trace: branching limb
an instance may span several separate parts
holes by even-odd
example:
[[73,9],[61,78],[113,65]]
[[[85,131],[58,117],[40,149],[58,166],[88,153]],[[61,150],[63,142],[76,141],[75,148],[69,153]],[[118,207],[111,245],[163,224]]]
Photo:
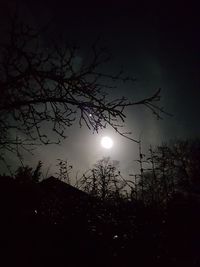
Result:
[[[115,88],[108,83],[134,81],[134,79],[124,76],[123,72],[120,72],[115,75],[101,72],[102,65],[108,61],[108,56],[104,49],[99,49],[94,45],[92,51],[92,56],[88,58],[87,63],[77,63],[77,47],[65,45],[45,48],[41,41],[42,39],[39,33],[26,25],[18,24],[14,21],[10,36],[10,42],[1,46],[0,79],[0,88],[1,92],[0,105],[0,148],[12,152],[16,152],[16,146],[20,147],[24,149],[39,142],[45,144],[56,143],[60,140],[52,141],[44,131],[43,124],[48,124],[48,128],[55,132],[61,138],[66,138],[66,129],[71,126],[78,119],[80,127],[84,124],[91,130],[95,132],[110,126],[120,135],[133,141],[138,142],[127,133],[123,133],[121,129],[124,125],[126,117],[125,112],[125,107],[144,106],[151,110],[157,118],[161,118],[161,114],[168,114],[159,106],[160,96],[160,89],[153,95],[139,101],[130,101],[123,97],[119,99],[110,100],[108,95],[104,92],[109,88]],[[13,133],[26,137],[17,141],[12,139]]]

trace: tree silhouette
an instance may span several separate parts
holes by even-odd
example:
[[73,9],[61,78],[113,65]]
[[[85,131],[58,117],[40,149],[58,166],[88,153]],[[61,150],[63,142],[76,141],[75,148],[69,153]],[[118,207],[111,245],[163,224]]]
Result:
[[172,141],[168,144],[163,144],[154,148],[150,146],[148,155],[142,154],[141,145],[139,142],[139,159],[137,161],[140,166],[140,173],[135,175],[131,174],[130,176],[135,177],[131,180],[126,180],[131,190],[131,199],[140,199],[143,203],[150,204],[155,204],[159,206],[168,203],[173,198],[175,193],[185,194],[199,194],[200,190],[200,182],[199,178],[200,172],[199,166],[200,160],[199,154],[200,150],[200,145],[199,139],[194,140],[178,140]]
[[[19,149],[30,149],[31,145],[56,143],[60,142],[60,138],[66,138],[66,128],[72,126],[77,119],[81,128],[83,123],[92,131],[97,132],[109,125],[120,134],[132,140],[136,141],[125,133],[119,130],[125,120],[125,116],[124,109],[129,106],[144,106],[149,109],[159,118],[163,110],[158,104],[160,97],[160,88],[154,95],[138,101],[130,101],[124,97],[118,99],[114,99],[105,93],[106,89],[111,88],[116,88],[110,83],[132,81],[134,80],[124,76],[123,71],[115,75],[102,72],[102,66],[108,62],[109,57],[105,49],[99,48],[97,44],[92,45],[91,54],[80,64],[77,63],[78,47],[65,44],[51,45],[45,48],[42,33],[33,29],[29,26],[19,22],[15,17],[12,22],[11,28],[7,42],[1,45],[0,60],[0,86],[1,90],[0,107],[0,143],[1,157],[3,160],[5,151],[11,151],[18,154]],[[43,124],[57,134],[54,139],[46,134]]]
[[87,192],[94,196],[96,196],[103,200],[115,198],[113,199],[120,199],[122,193],[122,189],[126,186],[126,182],[122,179],[121,178],[120,173],[118,169],[118,162],[114,161],[112,161],[109,157],[105,157],[97,162],[91,170],[85,174],[83,176],[80,180],[79,183],[80,184],[82,189]]
[[173,141],[170,147],[171,151],[171,158],[173,158],[174,166],[174,177],[177,188],[188,191],[192,190],[199,190],[200,180],[199,181],[200,170],[199,166],[200,160],[200,140],[198,139],[190,139],[186,140],[179,140]]
[[56,173],[59,180],[64,181],[68,184],[71,184],[71,181],[70,177],[71,171],[73,167],[73,166],[69,164],[67,160],[64,160],[58,159],[58,165],[57,163],[58,169],[59,167],[58,173]]
[[16,171],[15,176],[16,181],[22,184],[38,183],[40,181],[41,175],[42,162],[40,161],[39,161],[34,171],[33,168],[28,166],[22,166],[18,167]]

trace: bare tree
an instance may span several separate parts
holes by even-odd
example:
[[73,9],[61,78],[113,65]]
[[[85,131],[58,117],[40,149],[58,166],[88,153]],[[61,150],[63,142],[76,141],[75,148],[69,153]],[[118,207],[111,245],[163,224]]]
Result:
[[67,183],[67,184],[71,184],[71,176],[70,178],[71,171],[73,167],[72,164],[71,166],[67,160],[64,160],[58,159],[58,163],[57,165],[59,169],[58,168],[58,173],[56,173],[58,179]]
[[123,188],[126,186],[126,181],[123,180],[118,169],[118,162],[114,161],[113,161],[108,157],[107,157],[100,160],[98,161],[90,171],[85,174],[84,174],[79,183],[81,184],[81,188],[89,193],[94,196],[100,197],[102,200],[115,198],[113,199],[119,199],[121,196]]
[[[120,82],[132,81],[131,78],[124,77],[122,71],[115,75],[106,74],[101,71],[102,65],[108,61],[109,57],[105,50],[94,44],[91,50],[91,55],[77,67],[76,61],[78,49],[76,46],[64,45],[52,45],[45,48],[41,33],[34,30],[30,27],[19,22],[14,18],[7,42],[1,45],[0,56],[0,88],[1,92],[0,105],[0,142],[1,158],[4,159],[4,151],[10,151],[16,153],[21,149],[29,149],[32,145],[41,144],[59,143],[61,138],[66,138],[66,128],[72,126],[77,119],[81,128],[83,123],[92,131],[97,132],[105,127],[110,126],[121,135],[135,141],[137,141],[120,130],[125,120],[125,116],[124,109],[129,106],[135,106],[139,105],[147,107],[159,118],[163,110],[158,104],[160,97],[160,88],[151,96],[138,101],[130,101],[124,97],[117,99],[111,99],[104,91],[109,88],[115,88],[110,86],[111,82],[122,81]],[[44,131],[44,124],[55,133],[57,137],[53,140]]]

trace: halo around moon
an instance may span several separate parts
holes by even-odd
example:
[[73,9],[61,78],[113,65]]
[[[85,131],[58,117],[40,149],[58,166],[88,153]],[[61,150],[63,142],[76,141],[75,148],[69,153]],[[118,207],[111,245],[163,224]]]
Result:
[[102,147],[107,149],[111,149],[113,145],[113,141],[110,137],[106,136],[102,138],[101,141],[101,145]]

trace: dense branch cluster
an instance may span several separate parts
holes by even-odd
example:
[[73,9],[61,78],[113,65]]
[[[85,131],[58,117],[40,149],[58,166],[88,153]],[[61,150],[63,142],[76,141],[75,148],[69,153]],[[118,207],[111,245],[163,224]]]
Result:
[[107,199],[119,199],[121,195],[122,197],[124,187],[125,187],[127,183],[126,182],[121,176],[117,166],[119,163],[115,161],[113,161],[108,157],[107,157],[100,160],[96,163],[92,169],[87,172],[81,177],[77,186],[81,189],[94,196],[99,197],[104,200]]
[[116,75],[103,74],[99,69],[108,59],[107,53],[102,49],[98,49],[95,44],[92,48],[92,55],[88,58],[85,64],[82,60],[81,64],[77,64],[77,47],[61,44],[61,47],[53,46],[46,47],[41,35],[28,26],[14,21],[11,28],[8,43],[1,45],[0,64],[0,88],[1,92],[0,105],[0,149],[17,152],[19,147],[24,149],[33,144],[42,143],[47,144],[55,142],[44,132],[43,124],[48,125],[58,136],[58,140],[54,141],[59,143],[59,137],[66,138],[66,128],[69,127],[78,119],[80,127],[84,123],[88,128],[96,132],[100,129],[104,128],[109,125],[122,135],[134,140],[118,129],[123,126],[125,118],[124,108],[128,106],[143,105],[151,110],[158,118],[163,110],[156,104],[160,99],[160,89],[152,96],[140,101],[132,102],[125,98],[115,99],[111,100],[104,91],[111,87],[109,82],[120,81],[126,81],[131,79],[124,77],[122,72]]
[[139,164],[139,171],[134,174],[129,174],[129,178],[127,177],[123,178],[123,176],[119,170],[118,162],[114,161],[109,158],[103,158],[96,163],[93,168],[84,173],[82,177],[78,181],[75,186],[88,193],[103,200],[125,200],[137,202],[139,201],[145,205],[166,206],[175,195],[192,196],[198,196],[200,192],[200,183],[199,179],[200,175],[200,139],[192,139],[190,140],[178,140],[172,141],[168,144],[164,144],[154,147],[150,146],[147,154],[143,154],[142,150],[141,143],[138,144],[139,159],[135,161]]

